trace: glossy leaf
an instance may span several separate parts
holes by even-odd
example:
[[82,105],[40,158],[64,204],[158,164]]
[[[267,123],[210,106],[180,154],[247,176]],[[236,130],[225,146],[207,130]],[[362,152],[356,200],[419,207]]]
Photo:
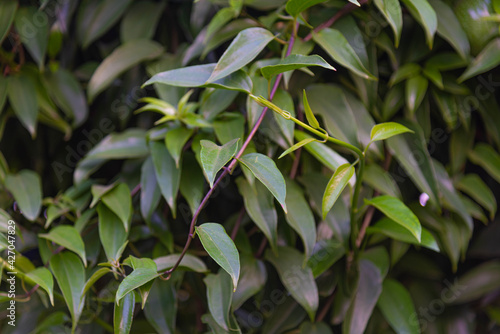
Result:
[[232,301],[233,293],[231,277],[221,269],[217,275],[211,274],[207,275],[204,280],[205,284],[207,287],[207,295],[208,307],[212,316],[219,326],[223,328],[227,331],[229,331],[230,323],[229,324],[230,309]]
[[141,170],[141,177],[140,206],[142,217],[147,221],[149,221],[155,209],[158,205],[161,197],[161,193],[156,176],[153,161],[150,155],[143,164]]
[[203,173],[194,155],[187,152],[184,154],[183,161],[182,172],[180,184],[180,191],[182,195],[188,203],[192,213],[194,213],[201,203],[204,194],[205,178]]
[[275,197],[282,206],[286,214],[287,210],[285,199],[286,195],[286,187],[284,179],[280,171],[272,159],[262,154],[256,153],[252,153],[242,156],[238,161],[240,162],[246,167],[251,170],[255,177],[261,181]]
[[296,55],[291,55],[285,58],[278,63],[274,65],[265,66],[261,68],[261,72],[264,78],[268,80],[277,75],[281,73],[302,68],[306,67],[317,66],[325,68],[331,70],[335,70],[331,65],[326,62],[323,58],[317,55],[313,55],[309,56],[300,55],[294,54]]
[[136,269],[121,282],[116,293],[115,301],[118,306],[122,298],[123,298],[128,294],[137,288],[151,281],[159,276],[154,268],[146,267],[148,268],[140,268]]
[[23,125],[30,133],[33,138],[36,136],[38,109],[37,94],[35,85],[28,76],[21,73],[17,75],[13,75],[8,78],[7,92],[12,109]]
[[277,213],[275,208],[272,194],[266,190],[263,184],[259,182],[255,182],[253,186],[243,178],[238,178],[236,181],[239,191],[243,198],[246,211],[252,220],[264,234],[268,240],[272,248],[275,249],[277,242],[277,230],[278,220]]
[[114,334],[126,334],[130,333],[131,328],[134,314],[135,300],[135,293],[132,291],[127,294],[123,299],[121,305],[115,304],[114,311]]
[[355,51],[340,31],[331,28],[327,28],[313,34],[313,39],[338,63],[347,68],[360,77],[370,80],[376,80],[376,77],[371,74],[362,63]]
[[436,13],[426,0],[402,0],[412,15],[422,26],[426,34],[427,44],[431,50],[432,48],[434,36],[438,25]]
[[398,333],[410,333],[408,334],[420,333],[419,322],[411,320],[416,312],[410,295],[403,285],[397,281],[390,279],[386,279],[383,284],[382,292],[377,303],[377,305],[386,319],[394,330]]
[[236,153],[238,148],[238,143],[239,139],[233,139],[233,140],[221,146],[219,146],[212,142],[207,140],[203,140],[200,142],[201,146],[201,155],[200,155],[203,168],[208,180],[210,187],[213,187],[214,181],[217,174],[219,170],[227,164],[233,157]]
[[18,6],[17,0],[5,0],[0,3],[0,44],[2,43],[9,32],[12,24],[13,23]]
[[87,281],[85,284],[83,291],[83,295],[87,294],[86,293],[99,279],[107,274],[112,272],[111,269],[107,268],[101,268],[97,270],[92,274],[92,275]]
[[144,61],[156,58],[162,54],[164,50],[162,46],[156,42],[148,40],[134,40],[120,46],[111,53],[99,66],[95,71],[91,78],[87,89],[88,95],[88,99],[91,103],[98,94],[104,90],[121,74],[128,69]]
[[196,227],[196,232],[204,248],[210,256],[216,262],[231,276],[234,290],[237,288],[238,281],[240,273],[240,264],[238,252],[233,242],[226,232],[222,225],[214,223],[206,223]]
[[379,196],[369,200],[364,199],[366,204],[374,206],[392,220],[406,229],[415,237],[416,241],[420,243],[421,239],[421,227],[420,222],[413,212],[400,200],[391,196],[383,195],[384,196]]
[[468,174],[463,177],[458,183],[456,188],[463,191],[470,196],[477,202],[487,209],[490,213],[490,219],[493,219],[497,209],[497,203],[494,195],[491,190],[477,174]]
[[401,193],[397,184],[393,177],[388,173],[383,168],[378,165],[370,164],[365,167],[365,170],[363,176],[363,182],[367,183],[371,187],[378,191],[379,193],[392,196],[392,197],[401,198]]
[[229,7],[226,7],[221,9],[215,14],[210,22],[207,27],[206,33],[204,39],[206,41],[210,40],[217,31],[218,31],[234,18],[237,14],[233,8]]
[[126,232],[123,224],[119,217],[110,210],[107,206],[102,203],[100,203],[97,208],[99,220],[98,226],[100,239],[109,262],[110,261],[118,261],[123,251],[123,247],[127,242],[128,233]]
[[50,260],[50,267],[55,277],[72,317],[73,330],[75,329],[82,312],[85,301],[85,295],[82,293],[85,285],[85,271],[81,262],[77,256],[70,252],[62,252],[52,256]]
[[312,142],[317,141],[315,138],[307,138],[295,144],[286,150],[280,155],[278,159],[280,159],[285,156],[306,145]]
[[122,222],[126,232],[128,232],[130,226],[132,211],[132,201],[131,197],[130,190],[126,184],[120,183],[115,187],[108,192],[103,195],[101,199],[104,204],[119,217]]
[[166,200],[171,210],[174,217],[176,216],[176,200],[177,194],[180,184],[181,170],[176,167],[174,159],[171,156],[164,143],[158,142],[150,142],[150,148],[154,166],[155,167],[156,177],[163,196]]
[[406,83],[406,105],[412,114],[415,112],[422,102],[426,93],[428,85],[428,80],[422,76],[418,75],[407,80]]
[[35,172],[28,170],[22,170],[16,174],[8,174],[5,179],[5,186],[13,195],[23,214],[28,220],[33,221],[39,216],[42,202],[42,190],[40,177]]
[[493,178],[498,182],[500,182],[500,155],[490,146],[484,143],[480,143],[475,146],[473,150],[469,151],[468,156],[471,162],[484,168],[489,174]]
[[266,46],[270,41],[274,39],[274,35],[266,29],[260,28],[248,28],[239,33],[220,58],[207,81],[207,83],[212,83],[227,76],[243,67],[253,60]]
[[287,188],[286,203],[289,210],[285,216],[288,223],[298,234],[301,238],[304,246],[306,262],[311,255],[316,241],[316,229],[314,217],[309,205],[304,196],[303,191],[296,183],[291,180],[287,180]]
[[324,220],[327,214],[333,206],[353,175],[355,170],[353,166],[349,164],[344,164],[338,167],[335,171],[327,185],[323,196],[322,207],[322,214]]
[[180,127],[175,129],[174,129],[167,132],[165,139],[166,146],[170,153],[173,159],[175,160],[177,168],[179,168],[179,164],[182,150],[184,146],[193,133],[193,129],[188,129],[184,127]]
[[101,36],[113,26],[121,17],[132,2],[132,0],[104,0],[106,1],[99,2],[95,9],[91,14],[89,13],[86,15],[90,15],[87,19],[88,21],[79,28],[83,31],[82,41],[83,47],[86,48],[94,41]]
[[[245,117],[238,113],[223,113],[214,121],[213,125],[216,137],[223,144],[227,143],[234,139],[242,139],[244,136],[245,121]],[[224,92],[226,91],[218,90],[220,92]]]
[[82,260],[85,266],[87,265],[85,250],[85,246],[83,241],[80,235],[76,229],[72,226],[64,225],[60,225],[51,229],[50,233],[44,234],[40,234],[39,237],[44,238],[60,245],[71,251],[75,252]]
[[458,78],[458,82],[460,83],[472,77],[485,72],[499,65],[500,63],[500,38],[496,38],[489,43],[477,56],[470,64],[462,75]]
[[125,43],[137,39],[152,39],[165,5],[164,3],[158,3],[151,1],[142,1],[139,3],[132,3],[132,4],[121,22],[120,31],[120,39]]
[[50,301],[53,307],[54,306],[54,302],[53,289],[54,283],[53,279],[52,274],[47,268],[43,267],[39,267],[34,270],[27,273],[26,276],[46,291],[49,296]]
[[[347,163],[347,160],[339,154],[323,143],[313,141],[303,147],[310,153],[319,161],[325,166],[329,168],[331,171],[335,171],[340,165]],[[308,138],[313,138],[306,133],[302,131],[296,130],[295,132],[295,136],[297,140],[302,141]]]
[[291,0],[287,2],[286,9],[287,12],[294,17],[296,17],[302,12],[313,6],[326,1],[326,0]]
[[[194,271],[200,273],[204,273],[208,271],[208,270],[204,262],[197,257],[189,254],[185,254],[179,265],[181,269]],[[169,269],[173,267],[179,258],[180,254],[173,254],[157,258],[153,260],[156,263],[158,271],[164,271]]]
[[395,47],[397,48],[399,46],[399,42],[401,37],[402,27],[403,24],[401,7],[398,0],[375,0],[374,3],[384,16],[391,27],[394,33]]
[[233,295],[231,306],[232,310],[238,310],[244,302],[264,288],[267,278],[267,274],[265,265],[263,261],[255,259],[252,255],[240,254],[241,272],[237,288]]
[[309,104],[305,90],[303,90],[303,102],[304,110],[306,117],[307,120],[309,124],[310,125],[314,128],[318,129],[320,127],[319,123],[313,113]]
[[154,280],[150,292],[150,296],[145,306],[144,311],[145,316],[149,323],[155,328],[158,333],[172,334],[176,326],[177,302],[175,284],[177,280],[173,278],[167,281],[159,280]]
[[402,125],[398,123],[392,122],[386,122],[388,123],[383,123],[375,125],[372,129],[370,135],[371,141],[375,141],[384,140],[402,133],[409,132],[413,133],[413,131]]
[[38,11],[33,5],[28,7],[22,7],[17,10],[14,23],[16,29],[23,44],[27,49],[40,68],[43,68],[49,37],[49,19],[47,15],[44,11]]
[[437,33],[450,43],[463,60],[469,58],[470,48],[469,41],[466,34],[451,7],[443,1],[439,0],[431,0],[429,3],[436,13],[438,20]]
[[307,312],[311,321],[313,321],[318,307],[319,301],[317,286],[313,276],[312,271],[309,267],[303,267],[304,257],[298,250],[286,247],[278,247],[277,255],[269,251],[266,252],[266,257],[273,265],[276,269],[284,286],[293,297]]

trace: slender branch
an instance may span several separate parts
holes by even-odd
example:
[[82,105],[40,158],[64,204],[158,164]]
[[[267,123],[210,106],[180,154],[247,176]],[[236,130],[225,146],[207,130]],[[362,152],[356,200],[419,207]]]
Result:
[[236,237],[238,231],[246,211],[244,205],[240,210],[240,211],[235,224],[232,231],[231,235],[231,239],[234,241]]
[[[236,166],[238,160],[242,155],[256,133],[266,114],[268,108],[264,107],[258,119],[242,146],[229,165],[228,168],[224,168],[222,172],[215,181],[213,186],[207,193],[193,215],[190,225],[189,234],[182,252],[179,257],[179,258],[172,268],[162,273],[162,275],[168,275],[165,279],[169,279],[172,272],[176,270],[190,246],[191,242],[194,237],[194,231],[197,220],[197,218],[222,179],[228,174],[233,171]],[[272,101],[280,84],[283,75],[281,72],[277,77],[269,96]],[[290,56],[295,41],[297,28],[296,26],[288,43],[286,56]]]
[[323,307],[319,313],[316,319],[316,322],[321,322],[327,314],[328,311],[333,303],[335,295],[335,290],[334,290],[327,300]]
[[[307,41],[308,41],[313,38],[313,33],[316,33],[324,29],[329,27],[342,17],[352,11],[360,7],[351,3],[348,3],[334,15],[334,16],[317,27],[309,34],[302,40]],[[366,4],[369,0],[358,0],[359,4],[362,5]]]

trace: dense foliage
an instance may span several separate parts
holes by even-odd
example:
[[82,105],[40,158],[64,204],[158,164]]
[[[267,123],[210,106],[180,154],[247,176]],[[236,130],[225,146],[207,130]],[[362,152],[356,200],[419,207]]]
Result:
[[1,333],[196,333],[210,331],[217,333],[500,333],[500,227],[496,218],[500,171],[500,107],[498,101],[500,50],[500,1],[491,0],[202,0],[198,1],[150,0],[0,0],[0,249],[1,253],[0,318]]

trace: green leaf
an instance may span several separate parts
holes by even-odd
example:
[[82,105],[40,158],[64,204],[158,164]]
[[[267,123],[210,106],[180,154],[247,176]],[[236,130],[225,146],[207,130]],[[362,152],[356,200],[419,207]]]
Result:
[[350,44],[340,31],[333,29],[327,28],[313,34],[313,39],[337,62],[350,70],[355,74],[363,78],[370,80],[378,80],[375,76],[370,73],[362,63],[360,59]]
[[42,190],[40,178],[37,173],[29,170],[22,170],[16,174],[8,174],[5,179],[5,186],[12,194],[23,214],[28,220],[33,221],[37,218],[40,212],[42,201]]
[[85,95],[80,84],[72,73],[65,69],[61,68],[54,72],[46,72],[44,76],[45,82],[45,86],[48,88],[47,91],[56,104],[65,112],[65,114],[74,119],[73,123],[75,127],[81,125],[87,119],[88,113],[88,107],[86,101]]
[[[345,158],[340,155],[325,144],[314,141],[304,147],[308,152],[312,154],[315,158],[332,171],[334,171],[341,165],[348,162]],[[308,138],[313,138],[306,133],[302,131],[296,130],[295,133],[295,139],[302,141]]]
[[387,195],[376,197],[370,200],[365,200],[365,204],[371,205],[375,207],[382,212],[388,217],[398,224],[402,226],[410,232],[416,239],[420,244],[421,238],[421,227],[420,223],[418,219],[408,207],[402,202],[398,199]]
[[431,0],[429,3],[436,13],[438,19],[437,32],[438,34],[450,43],[463,60],[469,58],[470,48],[469,41],[466,34],[451,7],[443,1],[439,0]]
[[142,166],[141,171],[141,178],[140,205],[141,213],[146,222],[149,222],[152,215],[154,211],[158,205],[161,197],[161,193],[156,176],[153,161],[151,156],[145,160]]
[[85,250],[85,245],[80,235],[76,229],[72,226],[64,225],[60,225],[51,229],[50,233],[44,234],[39,234],[39,238],[44,238],[60,245],[71,251],[75,252],[82,260],[85,266],[87,265]]
[[391,218],[384,217],[372,226],[368,227],[367,234],[380,233],[399,241],[420,245],[438,252],[440,251],[439,247],[433,235],[426,229],[422,227],[421,236],[421,243],[417,242],[412,234],[405,228],[395,222]]
[[302,188],[292,181],[287,179],[286,187],[287,185],[286,203],[289,210],[285,216],[288,223],[299,235],[303,242],[305,254],[305,262],[311,256],[316,240],[316,229],[314,217],[309,205],[304,196]]
[[500,183],[500,155],[490,146],[484,143],[478,143],[471,152],[469,150],[468,156],[471,162],[484,168],[489,174],[493,178]]
[[165,51],[159,43],[148,40],[133,40],[122,45],[117,48],[107,57],[103,60],[90,79],[87,89],[89,102],[93,101],[97,95],[107,88],[118,76],[130,68],[146,60],[150,60],[158,57]]
[[43,267],[39,267],[32,271],[26,273],[26,276],[31,279],[34,283],[38,284],[42,288],[48,293],[51,304],[54,306],[53,286],[54,284],[52,274],[47,268]]
[[241,268],[241,272],[237,288],[233,295],[232,305],[232,309],[236,310],[242,306],[244,302],[264,288],[267,280],[267,274],[265,264],[260,260],[255,259],[253,255],[241,254],[240,256]]
[[204,40],[209,41],[213,36],[217,32],[236,16],[238,15],[232,7],[226,7],[219,10],[213,17],[209,24],[208,24]]
[[176,167],[179,168],[179,164],[181,156],[182,149],[193,133],[193,129],[188,129],[184,127],[180,127],[175,129],[168,131],[165,137],[165,142],[166,146],[176,163]]
[[[145,131],[138,129],[131,128],[121,133],[113,133],[107,136],[101,141],[91,150],[87,154],[84,159],[80,160],[74,173],[74,183],[79,184],[109,159],[125,159],[138,158],[147,155],[149,151],[145,139]],[[107,123],[107,129],[109,129],[110,123]]]
[[487,44],[478,55],[470,64],[462,75],[458,78],[458,82],[460,83],[477,75],[485,72],[497,66],[500,62],[500,38],[496,38]]
[[477,174],[468,174],[461,179],[456,186],[457,188],[473,198],[477,202],[487,209],[490,213],[490,219],[493,220],[497,209],[497,203],[494,195],[492,191]]
[[[240,138],[241,140],[244,136],[245,124],[245,117],[238,113],[222,113],[213,123],[214,130],[216,136],[220,143],[225,144],[231,141],[231,140]],[[226,92],[221,90],[217,90],[220,92]]]
[[114,328],[114,334],[126,334],[130,333],[131,328],[134,314],[135,300],[135,293],[132,291],[127,294],[123,299],[121,305],[115,304],[114,309],[114,316],[113,320]]
[[261,181],[275,197],[282,206],[286,214],[287,210],[285,199],[286,195],[286,187],[284,179],[280,171],[272,159],[262,154],[256,153],[251,153],[243,156],[238,160],[246,167],[251,170],[255,177]]
[[177,283],[174,275],[169,281],[157,280],[154,281],[150,291],[150,295],[144,309],[145,316],[149,323],[155,328],[158,333],[173,334],[176,327],[177,303],[175,284]]
[[7,94],[8,94],[10,104],[16,115],[25,128],[30,132],[33,139],[36,135],[36,131],[38,111],[37,93],[35,85],[28,76],[22,73],[17,75],[13,75],[8,78]]
[[307,67],[313,66],[317,66],[336,71],[336,70],[321,57],[317,55],[313,55],[309,56],[294,54],[287,57],[282,60],[278,63],[274,65],[265,66],[261,68],[261,72],[263,77],[268,80],[277,75],[281,73],[302,68]]
[[322,205],[322,214],[324,220],[327,214],[333,206],[353,175],[355,171],[354,166],[348,163],[342,165],[337,168],[329,181],[327,185],[323,196]]
[[302,140],[286,150],[280,155],[278,159],[280,159],[285,156],[292,152],[293,152],[301,147],[306,145],[312,142],[317,141],[315,138],[307,138],[303,140]]
[[452,300],[447,299],[450,304],[464,304],[469,303],[491,293],[499,289],[500,283],[500,262],[493,260],[482,264],[475,267],[466,273],[453,283],[449,290],[457,292]]
[[123,251],[123,247],[127,242],[128,233],[126,232],[123,224],[120,218],[104,204],[99,202],[97,209],[99,220],[98,226],[100,239],[108,261],[118,261]]
[[400,4],[398,0],[375,0],[374,2],[376,6],[381,12],[384,16],[391,27],[394,33],[395,45],[396,49],[399,45],[399,41],[400,41],[403,23],[402,18],[402,12]]
[[284,286],[293,297],[307,312],[312,322],[319,304],[319,299],[317,286],[313,276],[311,268],[307,267],[303,268],[304,259],[304,255],[294,248],[284,247],[279,246],[276,254],[268,250],[265,255],[266,259],[270,261],[276,269]]
[[342,333],[349,334],[363,334],[382,290],[382,282],[383,278],[379,268],[372,262],[366,259],[362,259],[359,263],[359,280],[357,286],[356,292],[348,309],[344,321],[342,329]]
[[128,232],[130,226],[132,211],[132,201],[131,197],[130,190],[125,183],[121,183],[114,187],[108,192],[103,195],[101,199],[104,204],[119,217],[122,222],[126,232]]
[[216,262],[231,276],[233,284],[234,290],[237,288],[238,280],[240,273],[240,266],[239,255],[235,245],[231,239],[227,234],[223,226],[215,223],[206,223],[196,227],[196,231],[204,248],[210,256]]
[[343,244],[333,239],[327,240],[323,239],[318,241],[315,246],[313,253],[309,259],[307,265],[312,269],[313,275],[316,278],[326,271],[335,263],[345,254],[345,248]]
[[40,68],[43,68],[49,37],[49,19],[44,11],[39,11],[36,7],[31,6],[27,7],[22,7],[18,9],[15,18],[14,24],[23,45],[29,52]]
[[230,327],[229,319],[233,293],[231,278],[225,271],[221,270],[220,269],[218,275],[210,274],[204,278],[204,282],[207,287],[207,300],[210,313],[219,326],[223,328],[228,332]]
[[[8,90],[8,78],[1,76],[0,79],[0,110],[4,110],[3,109],[7,100]],[[1,3],[0,5],[1,7]],[[1,23],[1,19],[0,21]]]
[[213,187],[214,181],[217,174],[219,170],[227,164],[233,157],[236,153],[238,148],[238,143],[239,139],[233,139],[233,140],[221,146],[219,146],[212,142],[208,140],[204,140],[200,141],[201,147],[201,160],[204,171],[206,175],[211,188]]
[[312,111],[307,98],[306,92],[307,91],[303,90],[303,104],[306,117],[308,122],[313,128],[318,129],[320,128],[319,122],[317,120],[313,112]]
[[212,83],[242,68],[254,59],[266,46],[270,41],[274,39],[274,35],[266,29],[260,28],[249,28],[240,32],[226,50],[219,60],[212,73],[206,83]]
[[[84,13],[89,16],[84,24],[81,23],[79,27],[83,33],[81,42],[84,48],[87,48],[92,42],[96,40],[109,30],[121,17],[132,2],[132,0],[103,0],[105,1],[98,2],[91,13]],[[82,15],[85,11],[81,11]]]
[[413,131],[402,125],[398,123],[392,122],[388,122],[386,123],[381,123],[374,126],[371,131],[370,137],[371,141],[375,141],[384,140],[402,133],[408,132],[413,133]]
[[243,70],[239,70],[219,80],[212,82],[207,82],[216,67],[216,64],[206,64],[202,65],[195,65],[167,71],[156,74],[142,85],[145,86],[155,83],[157,83],[181,87],[209,87],[220,88],[248,93],[252,92],[252,82],[250,78]]
[[164,143],[151,141],[150,146],[151,153],[155,169],[157,179],[163,196],[166,200],[172,212],[172,216],[176,217],[176,200],[177,194],[180,184],[181,170],[176,168],[175,161],[171,156]]
[[[197,257],[189,254],[185,254],[179,265],[179,269],[189,270],[200,273],[206,273],[208,270],[204,262]],[[181,254],[172,254],[165,256],[156,258],[154,261],[156,263],[158,271],[164,271],[169,269],[173,267],[178,260]]]
[[5,0],[0,3],[0,44],[2,44],[5,38],[8,34],[15,17],[16,12],[18,7],[18,0]]
[[403,333],[416,334],[420,333],[419,321],[411,321],[416,313],[411,297],[409,293],[402,284],[395,280],[387,279],[383,281],[383,287],[382,292],[377,303],[377,305],[386,319],[394,330],[398,333]]
[[393,86],[402,81],[408,79],[417,75],[421,72],[421,66],[417,64],[413,63],[406,63],[402,65],[391,75],[390,81],[389,79],[389,86]]
[[286,5],[286,11],[291,15],[296,18],[300,13],[317,4],[328,1],[326,0],[289,0]]
[[428,85],[428,80],[421,75],[417,75],[417,76],[410,78],[406,82],[406,87],[405,85],[406,93],[406,104],[411,114],[414,114],[422,102],[424,98],[427,91]]
[[268,240],[272,248],[275,249],[277,245],[277,228],[278,220],[277,213],[275,208],[272,194],[265,189],[263,184],[259,182],[256,182],[252,185],[243,178],[238,178],[236,181],[239,191],[243,198],[246,211],[252,220],[264,234]]
[[112,270],[108,268],[101,268],[97,270],[96,270],[92,275],[87,281],[85,284],[82,295],[85,295],[88,290],[102,277],[107,274],[112,272]]
[[120,304],[120,300],[135,289],[145,284],[158,277],[159,275],[154,268],[149,267],[145,268],[140,268],[136,269],[121,282],[116,293],[115,301],[118,306]]
[[52,256],[50,260],[50,267],[55,277],[72,317],[72,328],[75,329],[83,309],[85,302],[85,295],[82,293],[85,285],[85,271],[81,262],[77,256],[70,252],[62,252]]
[[121,22],[120,29],[120,40],[124,43],[137,39],[152,39],[161,16],[165,7],[165,3],[161,2],[146,1],[142,1],[139,3],[132,3],[132,4]]
[[402,198],[399,188],[397,184],[391,174],[386,171],[380,166],[376,164],[368,164],[365,168],[363,175],[363,182],[367,183],[371,187],[378,191],[379,193],[392,196],[393,197]]
[[432,49],[434,35],[437,29],[438,24],[437,19],[436,13],[426,0],[402,0],[412,15],[423,27],[425,31],[427,43],[430,49]]
[[192,213],[194,213],[201,203],[202,199],[204,195],[204,190],[205,180],[204,175],[194,155],[189,152],[186,152],[183,158],[182,173],[180,184],[180,191],[182,195],[188,203]]

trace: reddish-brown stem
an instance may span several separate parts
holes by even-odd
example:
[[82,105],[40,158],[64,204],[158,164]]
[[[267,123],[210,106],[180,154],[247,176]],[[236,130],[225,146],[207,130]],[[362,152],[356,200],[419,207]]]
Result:
[[[351,3],[348,3],[341,9],[332,17],[327,21],[321,24],[317,27],[309,34],[302,40],[307,41],[308,41],[312,38],[312,34],[320,31],[333,25],[335,22],[348,13],[359,7]],[[358,0],[359,4],[362,5],[366,4],[369,0]]]
[[245,207],[242,207],[240,211],[234,226],[232,231],[231,234],[231,239],[234,241],[240,226],[244,216],[245,212],[246,212]]
[[[171,269],[165,271],[162,275],[167,275],[167,280],[170,276],[170,275],[179,265],[190,246],[191,242],[194,237],[194,229],[199,215],[211,196],[213,192],[217,187],[221,180],[235,168],[238,160],[243,154],[245,150],[253,138],[264,118],[268,109],[266,106],[262,111],[259,117],[242,146],[226,169],[225,167],[222,172],[215,181],[213,186],[207,193],[193,215],[190,225],[189,234],[184,247],[177,261]],[[269,99],[272,100],[280,84],[283,75],[281,72],[277,77],[272,89],[269,95]],[[297,28],[297,24],[288,44],[286,56],[289,56],[295,42]]]
[[334,291],[328,298],[326,302],[316,318],[316,322],[321,322],[327,314],[329,309],[330,309],[333,302],[334,301],[335,291]]

